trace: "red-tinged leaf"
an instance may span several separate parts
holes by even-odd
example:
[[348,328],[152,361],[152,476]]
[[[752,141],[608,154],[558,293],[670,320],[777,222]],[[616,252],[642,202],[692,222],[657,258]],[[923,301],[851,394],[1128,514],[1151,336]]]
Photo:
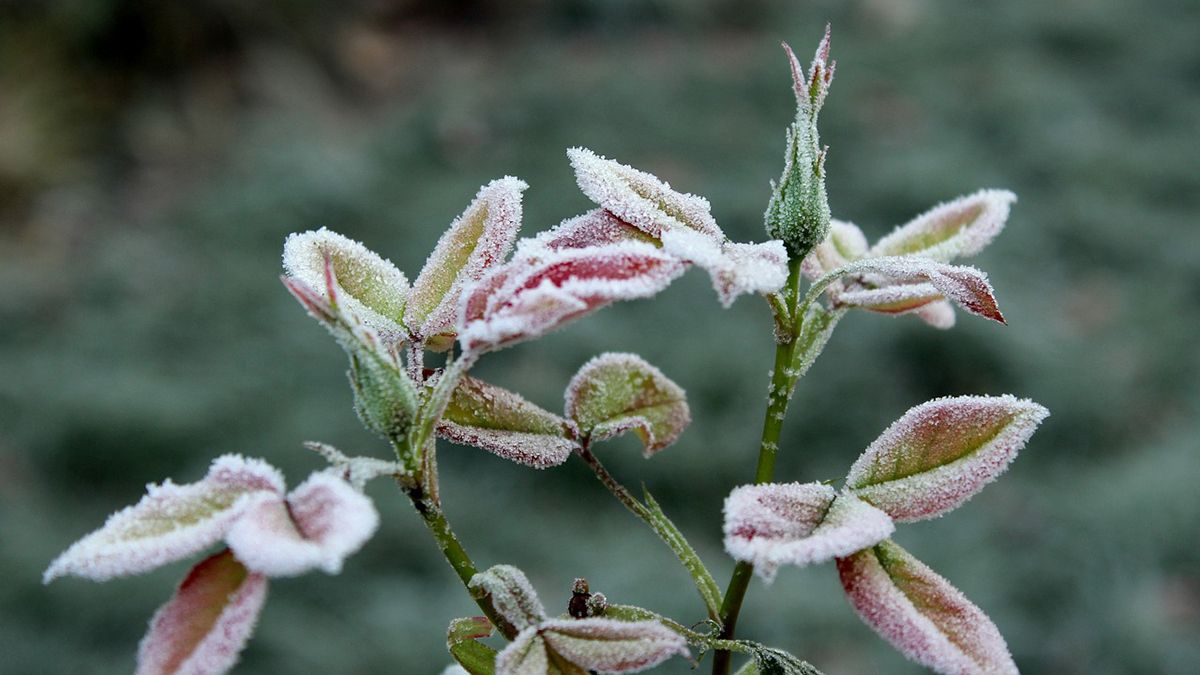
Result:
[[545,609],[528,579],[520,569],[510,565],[497,565],[475,575],[470,580],[468,586],[477,597],[490,597],[492,605],[500,616],[518,630],[522,631],[541,622],[546,616]]
[[803,566],[825,562],[874,545],[890,536],[894,529],[893,521],[885,513],[848,493],[837,494],[833,488],[819,483],[750,485],[735,488],[725,500],[724,513],[725,549],[734,559],[754,563],[756,573],[768,583],[773,580],[779,565]]
[[663,289],[683,272],[683,263],[647,244],[629,242],[614,245],[562,250],[538,260],[517,259],[494,270],[464,296],[459,324],[460,341],[467,351],[483,351],[534,338],[615,301],[652,296]]
[[908,658],[943,675],[1005,675],[1018,673],[1003,638],[991,620],[946,580],[890,540],[849,557],[838,559],[837,564],[843,586],[851,603],[864,621]]
[[478,447],[515,462],[536,468],[545,468],[558,465],[565,461],[577,445],[571,438],[570,423],[561,417],[539,407],[513,392],[477,379],[464,376],[455,390],[437,428],[438,434],[454,442]]
[[379,521],[378,513],[369,498],[332,473],[315,473],[289,494],[286,500],[265,501],[246,510],[230,530],[226,539],[237,558],[251,570],[271,576],[294,576],[318,568],[330,574],[339,574],[345,558],[359,549],[377,529]]
[[722,306],[728,308],[739,295],[749,293],[771,293],[779,290],[786,282],[788,273],[786,249],[781,241],[772,241],[756,244],[724,242],[693,230],[679,228],[662,233],[663,251],[708,271]]
[[643,443],[647,457],[673,443],[691,420],[685,392],[659,370],[637,355],[622,353],[605,353],[593,358],[581,368],[568,384],[565,396],[565,414],[577,424],[581,433],[591,441],[603,440],[633,429]]
[[499,265],[511,249],[521,222],[522,210],[521,197],[528,184],[514,177],[505,177],[482,187],[474,200],[441,237],[414,283],[404,316],[406,324],[419,340],[451,331],[462,291],[465,285],[479,280],[488,269]]
[[711,215],[709,202],[701,197],[672,190],[669,185],[651,174],[600,156],[584,148],[568,149],[568,156],[575,171],[578,184],[586,196],[622,220],[631,224],[655,238],[661,238],[664,231],[679,228],[689,228],[723,241],[725,236]]
[[581,619],[553,619],[545,621],[539,626],[542,636],[550,650],[571,663],[584,669],[606,673],[624,673],[639,672],[653,667],[676,655],[689,656],[685,638],[656,621],[627,622],[603,618]]
[[[285,242],[283,263],[286,274],[305,283],[319,297],[329,300],[326,281],[326,260],[330,263],[337,280],[338,302],[390,342],[401,340],[406,332],[402,320],[409,294],[409,286],[406,276],[391,263],[358,242],[326,229],[290,234]],[[316,315],[309,303],[289,284],[289,289]]]
[[195,483],[177,485],[168,480],[159,485],[149,485],[145,496],[137,504],[111,515],[101,528],[78,541],[51,563],[43,578],[46,583],[63,575],[75,575],[99,581],[144,572],[202,551],[221,539],[245,510],[264,500],[277,500],[284,491],[283,479],[277,470],[264,462],[235,455],[226,455],[215,460],[204,479]]
[[[856,295],[852,287],[833,296],[835,304],[854,306],[859,302],[870,303],[861,305],[871,310],[876,306],[887,308],[893,302],[903,304],[902,294],[917,292],[924,301],[901,311],[910,311],[937,300],[929,295],[933,291],[921,288],[923,282],[942,295],[958,304],[968,312],[1002,323],[1006,322],[997,305],[993,290],[983,272],[972,267],[949,265],[918,257],[887,257],[883,258],[865,258],[851,264],[847,269],[849,274],[865,276],[868,284],[881,291],[881,295]],[[898,285],[917,285],[916,290],[882,291]],[[914,302],[913,298],[908,298],[909,303]]]
[[447,633],[447,647],[452,656],[460,665],[457,669],[447,668],[442,675],[457,673],[469,675],[494,675],[497,652],[476,640],[493,635],[494,629],[490,621],[484,616],[454,619],[450,624]]
[[820,109],[826,96],[836,68],[836,62],[829,60],[831,37],[831,26],[827,24],[824,35],[817,48],[807,73],[789,46],[785,42],[783,45],[788,57],[792,72],[794,90],[798,101],[802,107],[807,106],[813,110],[813,116]]
[[267,579],[262,575],[251,573],[226,549],[206,559],[193,568],[178,588],[174,597],[159,609],[151,621],[149,631],[139,645],[137,675],[213,675],[226,672],[234,666],[242,649],[253,631],[267,594]]
[[941,291],[931,283],[896,283],[877,288],[846,290],[836,294],[836,304],[849,307],[857,307],[880,313],[891,314],[913,313],[933,303],[945,300]]
[[899,521],[921,520],[941,515],[959,506],[1003,473],[1048,413],[1045,408],[1031,401],[1010,396],[967,396],[936,399],[913,408],[888,428],[854,463],[846,479],[846,488]]
[[976,254],[994,239],[1004,227],[1012,205],[1016,200],[1016,195],[1006,190],[983,190],[939,205],[899,227],[876,243],[869,255],[873,257],[914,255],[945,262],[957,258]]
[[565,220],[557,226],[530,239],[524,239],[519,242],[515,258],[535,258],[544,255],[546,251],[559,251],[565,249],[592,247],[634,241],[657,245],[655,238],[602,208],[598,208],[581,215]]

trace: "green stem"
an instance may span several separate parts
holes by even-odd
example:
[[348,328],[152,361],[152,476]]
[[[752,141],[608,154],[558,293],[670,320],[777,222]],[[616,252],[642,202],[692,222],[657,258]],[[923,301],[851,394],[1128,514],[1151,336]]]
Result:
[[[800,334],[804,315],[797,306],[799,283],[799,260],[792,259],[789,263],[789,278],[783,293],[794,322],[787,341],[777,344],[766,413],[764,418],[755,478],[756,485],[772,481],[779,441],[787,408],[797,375],[792,366],[796,344],[796,336]],[[739,614],[753,573],[753,565],[747,562],[737,562],[723,599],[719,620],[722,628],[719,638],[723,640],[733,639]],[[732,661],[732,652],[718,649],[714,654],[713,675],[729,675]]]

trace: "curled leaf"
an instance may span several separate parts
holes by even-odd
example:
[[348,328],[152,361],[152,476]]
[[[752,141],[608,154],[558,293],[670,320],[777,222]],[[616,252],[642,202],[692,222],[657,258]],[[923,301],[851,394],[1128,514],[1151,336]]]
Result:
[[636,242],[562,250],[538,260],[515,259],[504,266],[495,269],[464,295],[459,322],[459,340],[467,351],[483,351],[534,338],[615,301],[647,297],[657,294],[682,273],[684,264],[650,245]]
[[878,241],[868,254],[874,257],[915,255],[945,262],[955,258],[974,255],[987,246],[1004,227],[1012,205],[1016,200],[1016,195],[1006,190],[983,190],[938,205],[896,229]]
[[689,655],[686,640],[680,635],[656,621],[626,622],[602,618],[581,619],[552,619],[542,622],[538,628],[548,648],[569,662],[586,670],[608,673],[624,673],[637,672],[651,668],[676,655]]
[[837,561],[840,578],[851,604],[864,621],[908,658],[937,672],[949,675],[987,675],[1014,674],[1018,672],[1001,634],[986,614],[947,581],[889,539],[873,547]]
[[330,574],[339,574],[345,558],[359,549],[373,534],[379,525],[379,516],[371,500],[342,479],[328,472],[313,474],[283,500],[264,501],[247,509],[230,529],[226,539],[237,558],[251,570],[271,576],[293,576],[318,568]]
[[695,231],[681,228],[667,231],[662,234],[663,250],[687,262],[694,264],[708,272],[722,306],[728,308],[738,295],[749,293],[773,293],[783,287],[788,277],[787,252],[782,242],[776,241],[754,244],[725,242]]
[[493,605],[500,616],[518,630],[522,631],[541,622],[546,616],[545,609],[528,579],[520,569],[510,565],[496,565],[483,572],[474,575],[469,582],[469,589],[481,596],[489,596]]
[[725,500],[724,513],[725,546],[728,553],[737,560],[754,563],[756,573],[768,583],[773,580],[779,566],[785,564],[803,566],[824,562],[871,546],[887,538],[894,530],[892,519],[882,511],[848,493],[837,494],[833,488],[819,483],[749,485],[735,488]]
[[277,500],[284,491],[284,480],[277,470],[264,462],[235,455],[225,455],[215,460],[203,480],[180,486],[168,480],[159,485],[149,484],[146,495],[135,505],[111,515],[102,527],[78,541],[51,563],[43,577],[44,583],[66,574],[102,581],[114,577],[141,573],[199,552],[221,539],[245,510],[262,501]]
[[570,422],[533,404],[514,392],[465,375],[459,382],[437,427],[438,434],[454,442],[478,447],[515,462],[536,468],[545,468],[558,465],[565,461],[576,446],[569,433]]
[[350,312],[360,317],[387,341],[396,342],[403,338],[406,332],[402,319],[409,296],[409,286],[406,276],[391,263],[358,242],[326,229],[290,234],[284,243],[283,264],[287,276],[301,281],[327,300],[325,277],[325,265],[328,260],[338,281],[342,303],[346,305]]
[[480,189],[475,199],[440,238],[413,285],[404,318],[416,338],[422,340],[452,331],[459,299],[465,285],[479,280],[488,269],[501,263],[510,250],[520,225],[522,213],[521,194],[529,185],[511,176],[490,182]]
[[236,664],[240,653],[253,631],[267,594],[267,580],[265,576],[248,572],[226,549],[197,564],[179,586],[173,598],[159,609],[151,620],[149,630],[139,646],[137,675],[208,675],[226,672]]
[[1049,412],[1033,401],[1007,396],[974,396],[939,398],[915,407],[890,426],[853,464],[846,479],[846,488],[899,521],[912,521],[936,517],[958,507],[1003,473]]
[[602,208],[598,208],[581,215],[565,220],[557,226],[530,239],[524,239],[519,242],[515,257],[520,258],[538,257],[548,251],[552,252],[566,249],[591,247],[635,241],[657,245],[657,240],[653,237]]
[[570,148],[567,153],[576,174],[578,185],[585,195],[620,219],[634,226],[655,238],[660,238],[665,231],[680,228],[688,228],[724,240],[724,235],[711,215],[709,202],[702,197],[675,191],[667,184],[651,174],[600,156],[585,148]]
[[647,457],[673,443],[691,420],[685,392],[659,370],[637,355],[624,353],[606,353],[595,357],[582,366],[569,383],[566,392],[565,412],[578,426],[582,434],[591,440],[603,440],[632,429],[643,442]]
[[886,258],[864,258],[845,268],[848,274],[865,275],[865,281],[870,287],[849,288],[833,296],[835,305],[856,306],[887,313],[905,313],[945,298],[952,300],[968,312],[1002,323],[1006,322],[997,305],[993,290],[984,273],[974,267],[949,265],[918,257],[890,257]]

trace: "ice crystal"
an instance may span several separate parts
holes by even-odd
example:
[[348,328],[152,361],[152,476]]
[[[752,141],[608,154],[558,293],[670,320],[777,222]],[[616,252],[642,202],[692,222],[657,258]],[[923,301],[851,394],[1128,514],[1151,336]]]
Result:
[[724,507],[725,550],[737,560],[753,563],[757,574],[769,583],[773,580],[779,566],[785,564],[803,566],[825,562],[871,546],[887,538],[894,530],[893,521],[885,513],[848,493],[837,494],[833,488],[819,483],[743,485],[734,489],[726,499]]
[[782,242],[776,240],[755,244],[720,241],[694,230],[676,229],[662,233],[663,250],[708,272],[722,307],[729,308],[738,295],[750,293],[772,293],[783,287],[787,279],[787,253]]
[[1018,673],[1003,638],[991,620],[946,580],[890,540],[838,561],[838,569],[843,586],[852,605],[863,620],[909,659],[945,675],[1005,675]]
[[410,291],[406,276],[390,262],[358,242],[324,228],[318,230],[290,234],[284,243],[283,265],[287,275],[303,282],[327,299],[325,276],[326,259],[330,261],[342,292],[342,300],[352,313],[359,316],[389,342],[399,341],[407,334],[403,318]]
[[658,369],[635,354],[621,353],[605,353],[593,358],[581,367],[568,385],[565,396],[565,414],[578,425],[581,433],[593,441],[606,439],[632,429],[642,440],[647,457],[673,443],[691,420],[685,392]]
[[626,242],[620,244],[561,250],[537,260],[516,259],[494,270],[465,293],[460,309],[459,338],[465,349],[477,351],[492,349],[540,336],[572,320],[615,301],[648,297],[662,290],[683,272],[683,263],[648,244],[637,242]]
[[43,578],[46,583],[63,575],[73,575],[101,581],[115,577],[141,573],[197,553],[223,538],[233,523],[252,505],[280,498],[284,489],[283,479],[278,471],[264,462],[235,455],[225,455],[215,460],[205,477],[196,483],[177,485],[168,480],[159,485],[147,485],[147,495],[136,504],[111,515],[101,528],[78,541],[51,563]]
[[490,182],[480,189],[475,199],[440,238],[413,285],[404,318],[415,338],[422,341],[452,330],[459,299],[465,285],[479,280],[489,268],[500,264],[511,249],[521,223],[522,211],[521,197],[528,184],[510,176]]
[[250,572],[226,549],[208,558],[194,567],[180,585],[173,598],[160,608],[151,620],[149,630],[139,646],[137,675],[207,675],[231,669],[254,628],[267,594],[266,576]]
[[514,392],[472,377],[463,377],[457,386],[437,428],[439,435],[457,443],[478,447],[515,462],[536,468],[545,468],[558,465],[565,461],[576,446],[571,437],[571,424],[566,420],[533,404]]
[[910,521],[936,517],[958,507],[1003,473],[1048,413],[1045,408],[1031,401],[1010,396],[967,396],[936,399],[915,407],[890,426],[854,463],[846,479],[846,488],[899,521]]

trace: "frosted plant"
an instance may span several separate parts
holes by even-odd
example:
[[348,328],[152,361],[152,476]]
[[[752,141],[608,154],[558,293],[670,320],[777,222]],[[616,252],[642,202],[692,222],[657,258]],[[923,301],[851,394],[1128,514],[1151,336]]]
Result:
[[[735,628],[753,574],[770,583],[785,567],[835,563],[850,605],[865,623],[909,658],[942,674],[984,674],[1017,672],[998,627],[952,585],[891,540],[899,524],[942,516],[965,502],[1005,471],[1048,412],[1036,403],[1006,395],[939,398],[909,409],[854,460],[841,484],[775,482],[774,465],[791,394],[849,310],[915,315],[939,329],[953,326],[955,304],[971,314],[1006,323],[985,273],[952,262],[979,252],[1003,229],[1015,196],[1003,190],[983,190],[930,209],[871,245],[857,225],[833,219],[825,192],[825,148],[816,123],[835,72],[828,28],[807,70],[785,44],[798,110],[787,132],[784,167],[764,213],[769,241],[738,244],[727,239],[703,197],[678,191],[653,175],[579,147],[567,150],[579,187],[598,207],[519,241],[524,182],[508,176],[485,185],[445,232],[411,285],[404,272],[360,243],[325,229],[290,235],[284,244],[284,285],[346,352],[355,408],[362,422],[390,445],[393,457],[351,456],[323,443],[306,443],[330,464],[287,493],[280,473],[261,461],[226,455],[197,483],[151,485],[139,503],[118,512],[51,562],[44,580],[70,575],[101,581],[144,571],[217,548],[190,571],[174,595],[154,616],[138,653],[138,673],[220,673],[234,666],[265,601],[268,578],[320,570],[334,575],[377,529],[379,516],[361,488],[373,479],[389,476],[408,497],[481,615],[450,619],[445,639],[453,663],[441,672],[476,675],[574,675],[639,672],[676,658],[697,664],[709,657],[715,675],[730,674],[734,655],[742,655],[741,675],[819,673],[814,666],[787,651],[737,636]],[[685,390],[637,354],[603,353],[584,364],[565,386],[562,414],[543,409],[516,393],[467,374],[478,361],[516,343],[532,340],[617,301],[651,298],[691,267],[707,272],[722,307],[747,294],[764,298],[773,311],[776,348],[753,483],[733,487],[724,502],[724,549],[737,562],[725,590],[648,490],[637,497],[606,470],[595,450],[600,442],[631,432],[641,441],[647,459],[678,441],[692,419]],[[480,572],[447,521],[440,494],[436,457],[438,438],[473,446],[525,466],[548,470],[578,456],[613,496],[663,540],[692,578],[703,608],[677,620],[632,604],[617,604],[576,578],[565,613],[548,611],[520,568],[500,563]],[[428,353],[445,353],[439,367],[426,367]]]

